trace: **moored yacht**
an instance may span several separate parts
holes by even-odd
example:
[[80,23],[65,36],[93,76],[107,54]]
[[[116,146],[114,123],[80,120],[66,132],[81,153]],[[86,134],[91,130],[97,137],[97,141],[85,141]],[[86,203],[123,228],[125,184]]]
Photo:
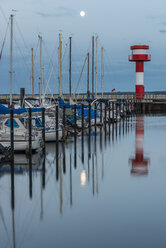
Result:
[[[29,135],[28,130],[23,124],[18,117],[13,119],[14,129],[14,151],[17,152],[27,152],[29,149]],[[11,143],[10,138],[10,118],[8,117],[6,117],[0,120],[0,143],[5,147],[9,147]],[[40,148],[41,144],[41,135],[37,132],[33,132],[32,135],[32,151],[34,151]]]

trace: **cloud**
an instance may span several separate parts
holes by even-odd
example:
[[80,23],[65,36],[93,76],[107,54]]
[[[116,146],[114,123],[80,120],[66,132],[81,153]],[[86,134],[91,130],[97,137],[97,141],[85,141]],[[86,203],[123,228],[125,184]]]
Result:
[[36,14],[43,18],[57,17],[72,16],[73,14],[73,10],[72,10],[68,8],[63,7],[59,7],[54,10],[56,11],[51,13],[39,12],[35,12]]
[[166,30],[164,29],[162,29],[158,31],[161,32],[159,33],[166,34]]

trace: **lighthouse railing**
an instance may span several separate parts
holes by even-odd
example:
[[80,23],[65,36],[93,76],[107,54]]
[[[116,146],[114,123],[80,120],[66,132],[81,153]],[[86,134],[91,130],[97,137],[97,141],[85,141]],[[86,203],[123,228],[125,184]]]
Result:
[[135,61],[139,60],[146,61],[151,61],[151,55],[145,54],[137,54],[139,55],[135,54],[130,54],[132,55],[128,55],[128,60],[131,61]]

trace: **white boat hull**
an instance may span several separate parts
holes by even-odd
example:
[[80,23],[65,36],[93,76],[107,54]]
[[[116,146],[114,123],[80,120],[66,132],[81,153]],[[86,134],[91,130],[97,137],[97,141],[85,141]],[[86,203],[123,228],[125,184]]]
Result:
[[[47,130],[49,131],[45,131],[45,141],[47,142],[51,142],[56,141],[56,131],[54,130]],[[63,135],[62,132],[62,130],[59,130],[58,133],[58,140],[61,140]]]

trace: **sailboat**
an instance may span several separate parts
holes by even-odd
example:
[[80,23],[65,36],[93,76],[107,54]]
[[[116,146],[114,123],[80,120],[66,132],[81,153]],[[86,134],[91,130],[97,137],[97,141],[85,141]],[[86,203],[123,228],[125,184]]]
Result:
[[[55,119],[50,117],[46,115],[45,118],[45,142],[52,142],[56,141],[56,132],[55,123]],[[33,116],[32,119],[32,126],[34,130],[40,134],[41,134],[42,130],[42,121],[40,116],[36,117],[37,116]],[[59,124],[58,135],[58,139],[59,141],[62,140],[63,134],[63,126],[60,122]],[[28,117],[22,117],[21,120],[24,125],[28,127]]]
[[[19,118],[14,118],[13,122],[14,126],[14,151],[17,152],[24,152],[28,151],[29,147],[29,135],[27,127],[26,129],[25,127]],[[0,120],[0,143],[5,147],[9,147],[11,143],[10,138],[10,117],[4,117],[4,118]],[[40,148],[41,144],[41,135],[37,132],[33,133],[32,134],[32,151],[35,151]]]

